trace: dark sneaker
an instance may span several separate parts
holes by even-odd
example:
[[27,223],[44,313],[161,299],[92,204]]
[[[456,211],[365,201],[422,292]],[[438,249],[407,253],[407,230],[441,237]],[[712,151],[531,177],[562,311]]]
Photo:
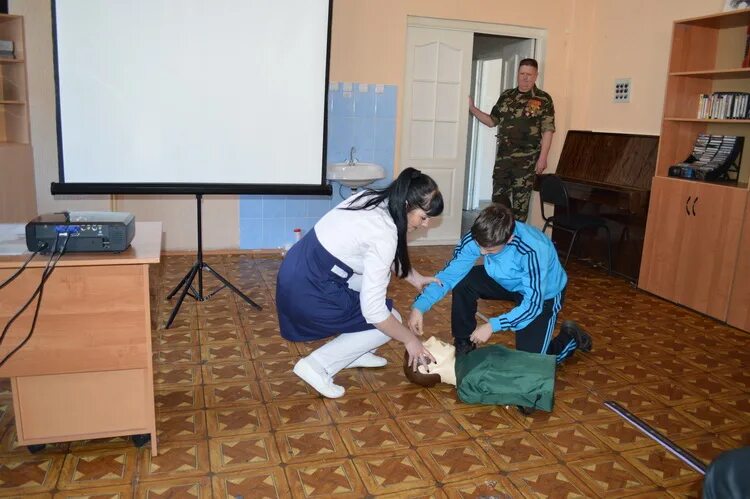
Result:
[[465,355],[476,349],[476,345],[468,339],[455,339],[454,343],[456,351],[455,352],[456,356]]
[[536,410],[535,408],[531,407],[526,407],[518,405],[517,408],[524,416],[529,416],[533,414]]
[[592,350],[593,342],[591,336],[573,321],[567,320],[563,322],[561,329],[561,333],[566,333],[572,337],[577,342],[577,348],[584,352],[589,352]]

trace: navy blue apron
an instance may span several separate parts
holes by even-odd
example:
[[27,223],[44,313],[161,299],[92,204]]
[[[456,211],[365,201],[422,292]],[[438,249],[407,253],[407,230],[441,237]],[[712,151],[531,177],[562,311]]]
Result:
[[[276,303],[281,335],[286,339],[292,341],[309,341],[328,337],[343,333],[357,332],[375,328],[363,318],[360,303],[360,293],[348,287],[347,281],[353,274],[353,270],[326,250],[320,243],[313,229],[291,248],[284,259],[277,275]],[[389,311],[392,307],[392,300],[386,299]]]

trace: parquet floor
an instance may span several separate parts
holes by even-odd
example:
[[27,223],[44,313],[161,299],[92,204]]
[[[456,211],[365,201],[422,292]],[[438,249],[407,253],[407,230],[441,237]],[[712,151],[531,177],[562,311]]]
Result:
[[[634,289],[629,283],[573,261],[569,267],[570,281],[562,317],[579,321],[594,337],[594,350],[588,354],[578,353],[558,370],[555,411],[526,417],[506,407],[466,405],[457,401],[453,387],[440,385],[428,390],[409,384],[401,370],[402,346],[393,341],[381,350],[391,363],[385,368],[344,370],[336,380],[348,389],[343,399],[323,399],[290,372],[295,360],[317,345],[291,343],[280,339],[273,301],[278,258],[226,255],[209,257],[210,264],[265,308],[259,312],[249,308],[226,289],[204,304],[187,299],[172,329],[161,328],[173,305],[163,299],[192,263],[193,257],[165,257],[161,265],[152,269],[153,340],[159,456],[151,457],[148,447],[137,449],[125,438],[56,444],[34,455],[16,444],[8,380],[0,384],[0,497],[120,498],[403,497],[698,497],[702,477],[603,406],[604,400],[615,400],[706,462],[724,450],[750,444],[750,370],[750,335]],[[417,268],[426,273],[439,270],[451,253],[449,247],[422,247],[411,250]],[[448,297],[426,316],[427,333],[449,340],[450,301]],[[415,294],[409,285],[399,281],[390,288],[398,309],[405,313]],[[487,316],[500,311],[506,304],[485,302],[480,307]],[[511,345],[511,334],[496,334],[492,340]],[[216,282],[207,276],[207,290]]]

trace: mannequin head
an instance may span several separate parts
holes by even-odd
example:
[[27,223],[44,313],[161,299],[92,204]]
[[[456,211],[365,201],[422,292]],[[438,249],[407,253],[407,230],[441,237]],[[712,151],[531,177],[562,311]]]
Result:
[[431,363],[427,365],[420,364],[415,372],[408,366],[408,352],[404,352],[404,372],[406,376],[411,382],[424,387],[431,387],[440,382],[453,385],[456,385],[455,365],[455,347],[435,337],[430,337],[427,341],[423,342],[425,346],[436,359],[438,363]]

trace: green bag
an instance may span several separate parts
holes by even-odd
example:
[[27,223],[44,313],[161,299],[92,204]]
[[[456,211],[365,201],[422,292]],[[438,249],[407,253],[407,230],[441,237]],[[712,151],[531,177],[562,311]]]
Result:
[[551,411],[554,404],[554,392],[556,361],[556,356],[524,352],[498,345],[490,345],[456,358],[457,394],[463,402],[475,404],[515,405]]

